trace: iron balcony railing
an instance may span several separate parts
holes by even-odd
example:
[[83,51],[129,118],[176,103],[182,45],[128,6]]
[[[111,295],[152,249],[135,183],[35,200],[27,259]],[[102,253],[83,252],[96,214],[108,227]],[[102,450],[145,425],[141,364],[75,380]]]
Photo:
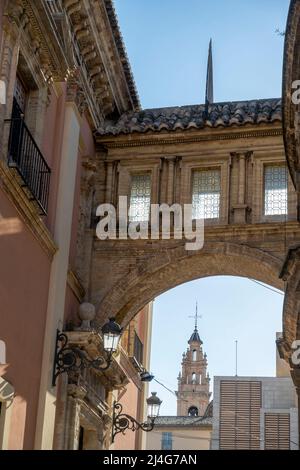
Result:
[[6,121],[10,124],[10,129],[8,151],[8,166],[15,169],[20,176],[24,185],[29,191],[31,196],[37,203],[43,215],[47,214],[48,201],[51,171],[35,141],[31,133],[25,123],[23,117],[14,117],[14,112],[12,119]]

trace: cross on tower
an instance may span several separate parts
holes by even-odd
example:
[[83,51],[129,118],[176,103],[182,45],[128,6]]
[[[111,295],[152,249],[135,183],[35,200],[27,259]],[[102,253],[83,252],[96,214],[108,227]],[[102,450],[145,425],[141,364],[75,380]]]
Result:
[[188,317],[190,318],[194,318],[195,320],[195,330],[197,330],[198,324],[198,319],[202,318],[202,315],[198,315],[198,304],[196,301],[196,311],[195,315],[191,316]]

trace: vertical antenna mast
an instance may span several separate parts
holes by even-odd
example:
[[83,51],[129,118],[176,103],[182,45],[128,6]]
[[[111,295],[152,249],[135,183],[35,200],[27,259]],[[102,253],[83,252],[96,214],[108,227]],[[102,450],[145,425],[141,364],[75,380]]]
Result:
[[235,344],[236,345],[235,352],[235,375],[237,378],[238,374],[238,342],[236,339]]

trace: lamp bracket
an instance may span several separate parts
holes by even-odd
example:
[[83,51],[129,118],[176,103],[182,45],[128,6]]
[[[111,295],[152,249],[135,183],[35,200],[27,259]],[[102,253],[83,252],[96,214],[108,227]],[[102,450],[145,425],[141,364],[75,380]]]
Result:
[[89,359],[86,353],[78,347],[69,345],[68,338],[66,334],[57,330],[54,363],[52,381],[52,385],[54,388],[58,376],[63,373],[71,371],[79,371],[85,368],[94,368],[103,371],[108,369],[111,363],[112,358],[112,354],[107,354],[107,357],[100,356],[93,360]]
[[135,419],[131,416],[127,414],[122,412],[123,408],[120,403],[114,402],[113,407],[112,435],[112,443],[113,443],[116,435],[120,433],[125,434],[125,431],[128,429],[134,432],[140,429],[145,432],[149,432],[153,430],[155,422],[155,418],[149,418],[148,422],[140,423]]

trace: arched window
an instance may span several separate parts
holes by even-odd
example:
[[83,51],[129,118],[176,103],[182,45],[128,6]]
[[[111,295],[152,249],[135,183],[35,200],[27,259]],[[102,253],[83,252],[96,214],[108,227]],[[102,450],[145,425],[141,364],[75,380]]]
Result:
[[197,417],[199,415],[198,410],[198,408],[194,406],[191,406],[188,410],[188,414],[189,416],[193,416]]
[[192,376],[192,384],[196,384],[196,373],[193,373]]
[[197,350],[193,350],[192,355],[192,360],[195,361],[197,360]]

